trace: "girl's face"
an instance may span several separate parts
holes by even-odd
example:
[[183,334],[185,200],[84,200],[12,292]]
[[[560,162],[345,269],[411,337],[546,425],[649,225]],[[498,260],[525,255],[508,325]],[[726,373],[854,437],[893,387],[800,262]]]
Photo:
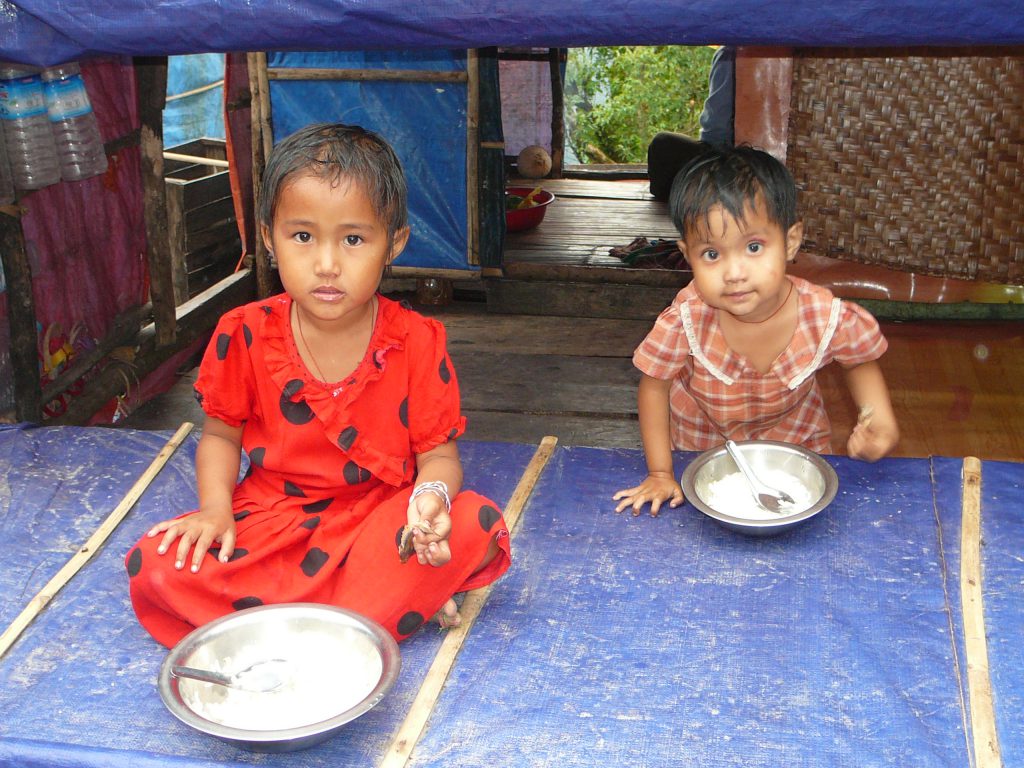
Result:
[[408,239],[409,228],[397,232],[390,248],[386,226],[371,203],[361,184],[343,176],[339,181],[302,174],[286,180],[280,189],[272,226],[261,226],[264,242],[276,255],[280,277],[284,288],[310,322],[344,321],[345,325],[360,322],[370,308],[369,302],[379,286],[384,267],[401,253]]
[[795,224],[785,233],[779,225],[769,220],[763,203],[759,198],[753,206],[747,206],[742,222],[734,218],[720,205],[712,206],[708,218],[709,227],[700,226],[691,228],[684,239],[677,241],[693,272],[695,285],[700,295],[707,304],[748,322],[757,322],[770,316],[787,297],[789,288],[785,277],[786,263],[794,259],[802,241],[802,223]]

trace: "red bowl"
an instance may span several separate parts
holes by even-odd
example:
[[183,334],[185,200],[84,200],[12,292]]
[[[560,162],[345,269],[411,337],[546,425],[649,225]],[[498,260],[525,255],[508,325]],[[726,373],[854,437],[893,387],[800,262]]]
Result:
[[[547,207],[556,197],[550,192],[543,189],[531,198],[535,205],[526,208],[511,210],[506,209],[506,230],[512,232],[527,230],[535,227],[540,224],[544,217]],[[525,197],[533,191],[534,187],[507,187],[506,195],[510,194]]]

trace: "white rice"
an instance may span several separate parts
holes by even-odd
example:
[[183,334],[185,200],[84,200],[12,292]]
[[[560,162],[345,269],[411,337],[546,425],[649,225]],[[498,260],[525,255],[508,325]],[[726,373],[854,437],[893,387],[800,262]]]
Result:
[[[276,730],[294,728],[324,721],[345,711],[361,702],[376,686],[382,676],[383,664],[378,654],[364,652],[350,653],[340,652],[337,642],[324,637],[319,643],[306,636],[302,645],[284,658],[287,663],[273,669],[282,671],[283,686],[269,692],[253,692],[187,679],[178,679],[179,689],[186,705],[202,718],[225,726],[249,730]],[[214,671],[231,674],[261,659],[251,658],[252,654],[241,653],[236,659],[226,658],[213,666]]]
[[759,479],[766,485],[788,493],[796,502],[788,510],[784,504],[782,515],[766,510],[758,504],[745,477],[738,470],[708,484],[705,494],[700,494],[703,501],[714,509],[734,517],[750,520],[765,520],[794,515],[804,511],[812,506],[816,500],[809,489],[796,477],[782,470],[765,470],[758,473]]

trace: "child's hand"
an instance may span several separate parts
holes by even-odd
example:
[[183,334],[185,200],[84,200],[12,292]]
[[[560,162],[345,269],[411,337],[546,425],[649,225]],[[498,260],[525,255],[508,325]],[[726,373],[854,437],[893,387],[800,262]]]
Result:
[[220,543],[219,561],[224,563],[229,560],[234,550],[236,530],[234,516],[230,513],[200,511],[182,517],[163,521],[154,526],[148,531],[147,536],[152,537],[165,533],[157,549],[158,554],[162,555],[166,553],[175,539],[180,537],[175,556],[175,568],[181,570],[184,566],[190,549],[194,546],[190,568],[191,573],[198,573],[204,557],[215,541]]
[[899,436],[896,424],[885,417],[877,418],[872,407],[868,405],[862,409],[857,423],[848,438],[847,451],[850,457],[870,462],[876,461],[890,453],[898,441]]
[[[443,565],[451,560],[451,554],[448,542],[452,527],[451,517],[441,496],[428,491],[410,500],[407,512],[408,525],[412,528],[412,541],[417,560],[421,564],[429,564],[436,567]],[[423,523],[429,528],[429,532],[423,530]]]
[[684,502],[683,490],[672,473],[650,473],[640,485],[619,491],[613,496],[613,500],[620,501],[615,511],[619,513],[632,505],[632,515],[637,516],[648,501],[651,505],[650,515],[657,516],[664,501],[668,500],[670,507],[674,508],[680,506]]

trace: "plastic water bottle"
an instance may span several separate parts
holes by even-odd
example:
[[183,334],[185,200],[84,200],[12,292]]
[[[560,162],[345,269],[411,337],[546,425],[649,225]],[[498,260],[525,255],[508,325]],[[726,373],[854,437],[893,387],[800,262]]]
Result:
[[76,181],[105,173],[108,163],[98,125],[77,62],[68,62],[44,69],[41,74],[49,119],[52,129],[62,178],[66,181]]
[[[6,150],[3,125],[4,120],[0,120],[0,205],[6,205],[12,203],[15,198],[15,189]],[[2,275],[0,275],[0,292],[3,292]]]
[[11,64],[1,63],[0,68],[0,117],[3,121],[6,149],[15,188],[22,190],[35,190],[59,182],[61,178],[53,137],[48,118],[42,82],[37,69]]

